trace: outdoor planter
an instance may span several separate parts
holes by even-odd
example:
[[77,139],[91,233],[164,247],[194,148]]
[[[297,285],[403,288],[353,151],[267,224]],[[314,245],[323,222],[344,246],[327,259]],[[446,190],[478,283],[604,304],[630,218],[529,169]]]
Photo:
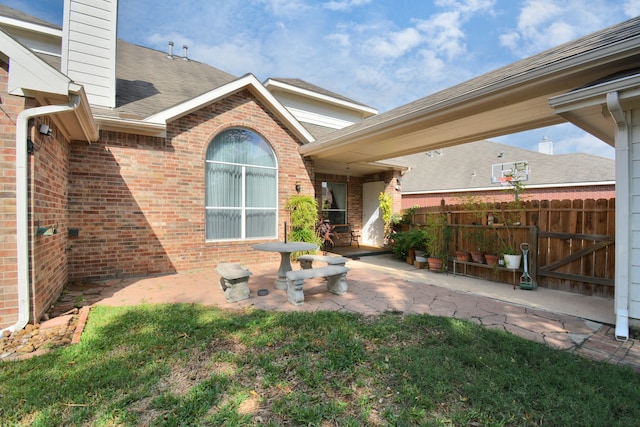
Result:
[[471,257],[473,261],[474,262],[482,264],[486,263],[485,262],[485,256],[484,252],[480,251],[471,251]]
[[513,269],[517,269],[520,267],[521,259],[522,255],[520,254],[516,255],[504,254],[505,266],[506,268]]
[[427,258],[429,269],[429,270],[440,271],[444,270],[443,269],[443,263],[442,259],[438,258],[433,258],[429,257]]
[[494,254],[485,254],[484,258],[485,258],[487,266],[488,265],[493,266],[497,264],[499,256]]
[[471,253],[467,251],[456,251],[456,257],[458,261],[470,262],[471,260]]

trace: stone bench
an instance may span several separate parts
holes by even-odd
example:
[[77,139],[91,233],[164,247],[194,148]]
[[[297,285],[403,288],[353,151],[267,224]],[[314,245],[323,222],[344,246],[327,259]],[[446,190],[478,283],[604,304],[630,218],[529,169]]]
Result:
[[217,267],[217,271],[220,276],[220,286],[223,291],[227,302],[235,302],[249,298],[250,291],[248,287],[248,282],[249,278],[252,274],[249,270],[236,263],[220,263]]
[[287,294],[289,302],[294,305],[302,305],[304,302],[304,295],[303,290],[304,280],[314,278],[323,277],[327,278],[327,290],[337,295],[342,295],[346,293],[348,288],[346,280],[346,274],[350,269],[342,265],[330,265],[322,267],[290,271],[286,273],[287,281]]
[[311,269],[312,267],[313,261],[325,262],[329,265],[345,266],[345,264],[348,260],[347,258],[338,256],[331,256],[315,255],[307,254],[299,257],[298,260],[303,270],[304,269]]

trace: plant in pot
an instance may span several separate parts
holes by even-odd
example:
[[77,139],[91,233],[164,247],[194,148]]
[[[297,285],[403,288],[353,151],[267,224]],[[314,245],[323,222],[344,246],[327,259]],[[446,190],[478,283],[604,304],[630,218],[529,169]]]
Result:
[[450,235],[450,229],[444,215],[434,215],[429,217],[425,228],[425,232],[428,237],[426,239],[426,248],[428,255],[429,270],[443,271],[446,263],[448,252],[448,246]]
[[476,225],[467,230],[465,234],[472,243],[474,248],[470,251],[473,262],[484,264],[486,263],[485,254],[494,252],[496,237],[492,230],[487,229],[486,227]]
[[500,234],[500,238],[502,247],[501,253],[504,260],[505,267],[511,269],[516,269],[520,267],[522,256],[518,251],[519,244],[516,240],[514,226],[520,225],[520,219],[524,208],[521,201],[515,199],[514,201],[503,203],[502,209],[503,233]]
[[425,246],[424,240],[425,238],[425,234],[420,228],[413,228],[408,231],[393,233],[394,244],[392,248],[392,252],[398,259],[406,259],[408,263],[413,264],[416,249],[419,250],[424,250]]

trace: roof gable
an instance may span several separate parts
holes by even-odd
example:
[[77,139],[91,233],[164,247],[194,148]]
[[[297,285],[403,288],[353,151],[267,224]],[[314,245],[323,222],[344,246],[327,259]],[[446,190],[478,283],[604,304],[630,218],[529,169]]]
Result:
[[283,122],[283,124],[305,143],[311,142],[315,139],[272,94],[252,75],[249,74],[238,79],[160,112],[147,117],[144,121],[149,123],[164,124],[186,115],[204,106],[220,100],[241,90],[247,89],[262,102],[263,102],[270,111]]
[[24,96],[31,92],[41,92],[62,95],[68,95],[70,83],[72,83],[70,79],[41,60],[29,49],[19,43],[6,33],[0,29],[0,51],[9,58],[9,79],[8,92],[13,95]]

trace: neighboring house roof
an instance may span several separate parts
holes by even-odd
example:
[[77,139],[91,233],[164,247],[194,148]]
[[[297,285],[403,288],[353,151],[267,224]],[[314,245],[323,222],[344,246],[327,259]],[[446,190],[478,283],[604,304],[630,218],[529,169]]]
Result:
[[402,190],[404,194],[427,192],[458,191],[486,189],[501,189],[501,184],[491,184],[491,168],[492,164],[521,161],[527,162],[529,167],[529,180],[523,183],[528,187],[592,185],[596,183],[615,183],[615,160],[582,153],[553,155],[523,149],[486,140],[476,142],[400,157],[391,160],[411,168],[402,176]]
[[[312,158],[338,161],[347,157],[355,162],[385,159],[517,132],[565,122],[549,105],[549,98],[570,91],[619,71],[635,68],[640,60],[640,16],[591,34],[490,72],[335,132],[320,140],[302,147],[299,152]],[[613,146],[615,127],[612,120],[606,134],[600,136]]]

